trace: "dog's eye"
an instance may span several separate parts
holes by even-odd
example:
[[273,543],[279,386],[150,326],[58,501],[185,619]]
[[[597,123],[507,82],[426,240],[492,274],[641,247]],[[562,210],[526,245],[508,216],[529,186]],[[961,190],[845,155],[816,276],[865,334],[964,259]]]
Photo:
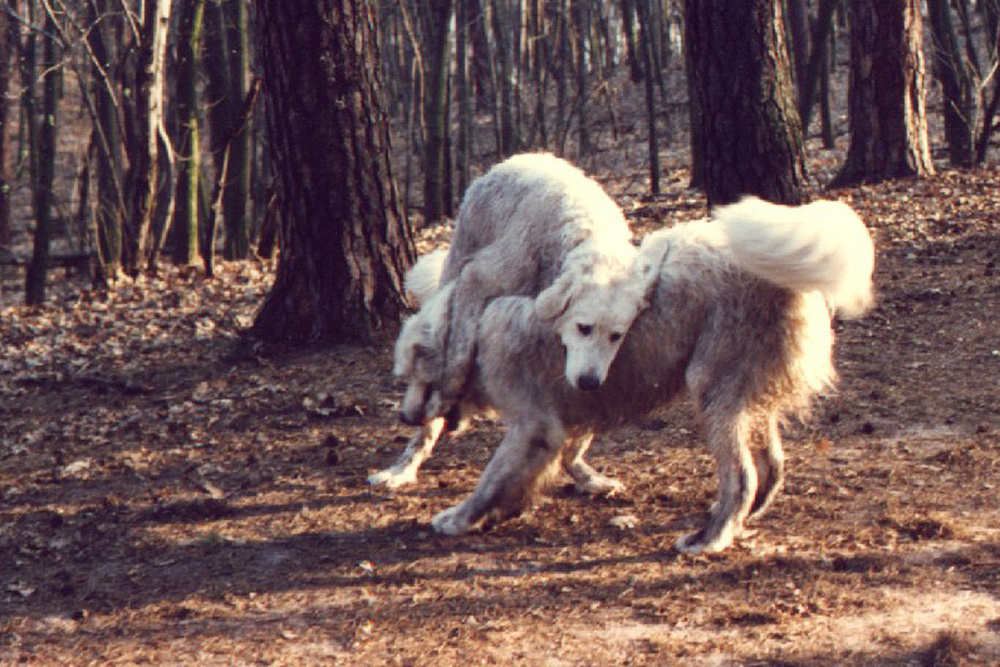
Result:
[[616,332],[609,334],[609,338],[610,342],[614,343],[620,341],[623,336],[623,334]]
[[578,324],[577,326],[579,333],[583,336],[588,336],[592,333],[593,329],[593,325],[582,324]]

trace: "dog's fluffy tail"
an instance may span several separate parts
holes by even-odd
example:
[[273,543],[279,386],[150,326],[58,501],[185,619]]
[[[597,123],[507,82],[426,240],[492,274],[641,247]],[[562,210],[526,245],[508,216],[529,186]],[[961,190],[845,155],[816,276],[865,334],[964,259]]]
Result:
[[412,267],[407,271],[404,280],[404,287],[420,304],[424,303],[435,293],[439,286],[440,280],[448,251],[447,249],[438,249],[419,257]]
[[711,214],[724,229],[733,253],[740,267],[768,281],[790,290],[804,292],[816,290],[822,292],[833,310],[848,318],[862,316],[873,304],[872,278],[874,265],[874,249],[870,234],[862,221],[848,205],[838,201],[819,201],[798,207],[773,204],[753,197],[746,197],[737,203],[716,209]]

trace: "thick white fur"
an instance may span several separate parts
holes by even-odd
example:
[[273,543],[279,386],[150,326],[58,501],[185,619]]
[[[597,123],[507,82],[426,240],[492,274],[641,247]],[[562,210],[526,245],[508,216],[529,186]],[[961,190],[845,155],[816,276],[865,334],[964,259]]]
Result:
[[778,205],[752,197],[746,197],[738,203],[715,209],[712,216],[723,228],[738,262],[747,270],[776,284],[791,289],[821,291],[833,309],[848,318],[860,316],[870,308],[872,296],[871,278],[874,265],[874,250],[871,238],[865,225],[848,205],[839,201],[818,201],[799,207]]
[[[820,210],[832,210],[836,219],[843,219],[841,207],[810,206],[785,210],[773,220],[759,213],[768,207],[746,201],[724,210],[724,221],[699,221],[647,236],[634,267],[636,281],[649,287],[649,306],[634,321],[604,383],[596,391],[582,392],[565,382],[558,341],[551,333],[542,298],[506,297],[493,300],[481,316],[477,342],[478,387],[510,426],[472,494],[458,505],[436,515],[431,523],[439,533],[464,533],[489,516],[503,517],[522,511],[549,470],[583,437],[636,419],[687,390],[699,415],[708,447],[717,462],[719,485],[709,520],[699,531],[678,540],[676,548],[689,553],[721,551],[740,534],[746,521],[764,513],[782,485],[784,470],[779,425],[788,415],[805,414],[812,397],[833,385],[831,309],[826,304],[871,304],[871,244],[867,234],[845,235],[836,224],[815,226],[806,236],[790,220],[806,224]],[[761,255],[760,247],[775,249],[759,276],[760,262],[743,259]],[[815,275],[827,277],[817,284]]]
[[[443,349],[433,351],[440,367],[415,374],[408,369],[434,341],[421,340],[422,327],[404,326],[396,345],[396,371],[409,382],[428,380],[423,388],[406,392],[411,398],[424,397],[424,401],[403,401],[401,418],[408,423],[419,424],[438,417],[460,404],[472,377],[476,329],[480,313],[492,298],[503,295],[538,295],[554,328],[566,333],[567,379],[578,386],[593,387],[602,381],[630,322],[643,306],[643,288],[631,279],[630,270],[637,254],[621,210],[597,183],[566,161],[544,153],[517,155],[493,167],[470,186],[460,207],[450,249],[441,269],[440,284],[453,284]],[[584,325],[593,335],[579,337],[579,325]],[[413,317],[425,320],[426,314],[419,313]],[[574,318],[581,311],[585,319]]]
[[[596,182],[568,163],[548,154],[523,154],[500,163],[472,184],[462,202],[448,253],[435,252],[420,258],[406,277],[405,286],[424,306],[404,323],[396,343],[394,373],[408,382],[401,408],[402,420],[423,427],[393,466],[370,476],[369,482],[394,487],[414,481],[418,469],[442,434],[445,415],[450,415],[453,427],[469,414],[490,407],[477,390],[472,375],[475,337],[481,311],[492,298],[502,295],[538,295],[548,305],[547,319],[567,330],[565,375],[573,382],[592,387],[602,382],[632,320],[643,306],[644,289],[630,277],[636,253],[630,231],[619,208]],[[563,465],[582,491],[607,494],[623,488],[621,484],[598,474],[583,461],[589,437]],[[590,336],[579,336],[579,323],[589,328]],[[583,312],[583,319],[573,320],[573,312]]]
[[436,292],[440,284],[440,280],[448,254],[448,249],[442,248],[420,256],[407,272],[404,278],[404,289],[414,297],[418,304],[423,304]]

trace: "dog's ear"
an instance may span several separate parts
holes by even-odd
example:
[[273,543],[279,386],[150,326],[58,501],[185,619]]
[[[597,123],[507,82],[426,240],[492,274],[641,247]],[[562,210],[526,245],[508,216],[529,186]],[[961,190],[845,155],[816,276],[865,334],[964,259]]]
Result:
[[554,320],[563,314],[569,306],[571,300],[573,289],[577,279],[573,271],[564,271],[554,283],[539,294],[535,301],[535,311],[537,316],[544,321],[550,321]]

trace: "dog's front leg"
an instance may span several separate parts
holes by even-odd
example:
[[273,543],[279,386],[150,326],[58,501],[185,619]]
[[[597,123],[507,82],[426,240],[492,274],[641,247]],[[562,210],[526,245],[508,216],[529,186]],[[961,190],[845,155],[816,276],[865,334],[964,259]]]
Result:
[[585,461],[584,457],[593,439],[593,433],[588,433],[582,436],[572,438],[561,454],[563,467],[574,481],[576,490],[582,493],[594,495],[606,495],[611,496],[624,491],[626,487],[623,483],[598,472]]
[[707,524],[699,531],[680,538],[675,545],[677,549],[687,554],[716,553],[728,547],[741,532],[756,495],[757,487],[757,474],[752,454],[748,445],[749,427],[745,418],[728,419],[714,415],[705,415],[706,428],[709,447],[716,460],[718,468],[719,483],[718,496]]
[[469,531],[490,514],[495,514],[499,519],[516,515],[523,511],[530,502],[541,480],[557,460],[564,435],[561,428],[521,421],[515,423],[510,427],[481,476],[473,493],[458,505],[438,513],[432,520],[432,526],[439,534],[458,535]]
[[393,489],[416,481],[418,471],[422,464],[431,454],[435,446],[441,437],[446,421],[444,417],[438,417],[429,421],[422,426],[419,432],[410,439],[404,451],[396,461],[389,467],[373,474],[368,477],[368,483],[373,486],[383,486]]

